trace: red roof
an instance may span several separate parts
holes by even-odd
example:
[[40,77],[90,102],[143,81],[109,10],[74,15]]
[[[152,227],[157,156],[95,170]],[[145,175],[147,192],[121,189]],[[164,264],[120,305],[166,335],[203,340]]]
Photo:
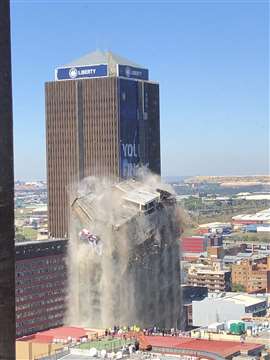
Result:
[[255,344],[245,343],[241,344],[240,342],[232,341],[224,341],[210,340],[196,339],[187,337],[159,336],[148,336],[147,339],[152,346],[159,347],[177,348],[182,349],[187,349],[195,351],[206,351],[215,353],[221,356],[226,356],[232,355],[240,351],[248,352],[253,350],[260,349],[264,346],[260,344]]
[[60,327],[37,333],[29,336],[23,337],[17,340],[25,341],[44,342],[49,343],[47,342],[51,342],[55,339],[68,340],[68,338],[70,338],[78,340],[83,337],[87,336],[86,330],[84,328],[74,327],[68,327],[62,326],[64,327]]

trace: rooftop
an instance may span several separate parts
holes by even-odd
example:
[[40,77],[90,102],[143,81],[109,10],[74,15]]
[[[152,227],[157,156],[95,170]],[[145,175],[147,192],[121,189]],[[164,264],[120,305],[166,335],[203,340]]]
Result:
[[221,356],[225,357],[244,351],[248,353],[257,349],[263,348],[264,346],[259,344],[255,344],[245,343],[241,344],[240,342],[232,341],[223,341],[207,340],[197,339],[186,337],[176,337],[149,336],[147,339],[153,347],[163,347],[183,349],[187,349],[195,351],[206,351],[215,353]]
[[257,214],[243,214],[237,215],[231,218],[235,221],[270,221],[270,208],[269,208],[256,213]]
[[242,294],[238,294],[234,295],[228,295],[230,296],[226,297],[226,300],[231,301],[235,303],[244,304],[248,306],[256,305],[257,304],[266,300],[264,297],[250,296],[252,295]]
[[90,358],[88,354],[86,355],[70,354],[66,355],[63,355],[65,356],[59,358],[59,359],[72,360],[88,360],[93,359],[95,358]]
[[77,66],[94,65],[105,64],[110,65],[114,65],[118,64],[122,65],[126,65],[140,68],[144,68],[144,67],[130,60],[110,51],[102,51],[98,49],[98,50],[89,53],[79,58],[78,58],[63,66],[68,67]]
[[64,327],[60,327],[52,329],[46,331],[38,332],[32,335],[23,337],[16,340],[24,341],[39,342],[50,343],[54,341],[56,339],[63,341],[70,339],[76,339],[77,342],[81,337],[86,337],[91,331],[80,327],[66,326],[62,326]]
[[266,301],[266,298],[263,296],[250,295],[248,294],[238,293],[226,292],[228,293],[215,294],[210,297],[201,300],[206,302],[210,300],[219,301],[227,301],[232,302],[236,304],[241,304],[246,306],[250,306],[259,304]]
[[72,206],[79,216],[84,218],[87,222],[98,221],[116,226],[120,226],[139,213],[139,209],[131,207],[126,201],[141,205],[145,205],[155,200],[160,201],[160,194],[154,186],[150,186],[134,180],[129,180],[111,186],[105,185],[104,191],[100,192],[95,191],[95,189],[84,194],[79,194],[74,200]]
[[209,227],[214,228],[227,227],[231,227],[231,224],[229,223],[216,222],[213,222],[209,223],[201,224],[200,223],[199,228],[207,228]]
[[142,190],[138,189],[139,190],[134,190],[130,192],[125,196],[124,195],[124,199],[141,205],[146,205],[146,204],[159,199],[159,194],[155,192],[152,192],[141,189]]

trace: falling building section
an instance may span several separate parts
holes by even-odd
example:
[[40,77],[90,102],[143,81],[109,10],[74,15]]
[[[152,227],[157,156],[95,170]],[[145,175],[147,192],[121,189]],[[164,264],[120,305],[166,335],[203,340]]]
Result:
[[69,303],[67,317],[67,322],[92,327],[108,327],[118,324],[126,325],[137,324],[144,327],[156,325],[163,327],[175,327],[179,326],[180,302],[180,280],[179,257],[179,221],[175,199],[171,191],[158,181],[156,177],[147,177],[142,181],[127,180],[119,183],[111,184],[107,181],[94,178],[85,179],[81,184],[71,204],[71,212],[70,229],[71,239],[69,247]]

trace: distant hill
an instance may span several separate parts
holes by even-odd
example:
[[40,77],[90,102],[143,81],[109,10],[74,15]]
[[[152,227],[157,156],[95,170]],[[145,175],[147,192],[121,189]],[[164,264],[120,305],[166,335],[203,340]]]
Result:
[[244,187],[249,186],[266,185],[270,185],[270,175],[252,175],[250,176],[200,176],[190,177],[185,179],[184,182],[188,184],[196,184],[207,183],[218,184],[223,187]]

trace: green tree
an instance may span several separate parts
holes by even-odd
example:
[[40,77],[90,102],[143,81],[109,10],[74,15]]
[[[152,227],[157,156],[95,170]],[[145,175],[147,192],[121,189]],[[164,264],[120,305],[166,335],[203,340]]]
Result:
[[235,292],[245,292],[246,290],[245,286],[241,284],[237,283],[235,284],[233,284],[232,287],[232,291]]

